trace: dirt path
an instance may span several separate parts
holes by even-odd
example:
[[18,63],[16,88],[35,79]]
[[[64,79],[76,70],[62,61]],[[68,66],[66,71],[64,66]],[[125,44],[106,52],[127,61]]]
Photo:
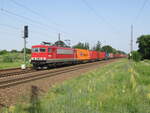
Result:
[[30,95],[31,87],[34,86],[38,87],[43,94],[49,91],[47,90],[53,85],[57,83],[61,83],[65,80],[72,79],[70,78],[76,77],[82,75],[82,74],[93,70],[94,69],[99,68],[97,67],[103,66],[107,64],[111,64],[110,63],[118,61],[116,58],[116,60],[112,60],[108,62],[109,61],[102,63],[101,63],[98,65],[89,66],[88,68],[78,70],[66,73],[58,74],[60,75],[50,77],[48,78],[44,78],[40,80],[36,80],[31,82],[26,83],[15,86],[9,87],[11,88],[0,89],[0,104],[1,108],[3,106],[8,106],[16,104],[16,102],[24,100],[29,100]]

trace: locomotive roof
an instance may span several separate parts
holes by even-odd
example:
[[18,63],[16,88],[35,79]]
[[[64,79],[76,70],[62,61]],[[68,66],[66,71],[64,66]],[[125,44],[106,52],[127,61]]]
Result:
[[60,47],[56,46],[42,45],[35,45],[33,46],[31,47],[33,48],[40,47],[44,47],[48,48],[46,47],[54,48],[67,49],[75,49],[73,48]]

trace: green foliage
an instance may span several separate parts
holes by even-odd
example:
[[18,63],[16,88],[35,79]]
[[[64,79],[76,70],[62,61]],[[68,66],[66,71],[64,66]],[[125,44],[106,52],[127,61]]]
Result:
[[89,49],[89,43],[86,42],[84,43],[79,42],[79,43],[73,46],[73,48],[82,49]]
[[[41,100],[40,106],[35,106],[34,110],[40,109],[41,113],[149,113],[150,111],[150,91],[149,93],[150,87],[149,88],[150,84],[148,81],[150,81],[150,72],[149,68],[150,64],[150,60],[148,63],[144,61],[137,63],[133,62],[129,62],[126,60],[120,60],[119,62],[113,63],[99,68],[94,71],[92,71],[76,78],[65,82],[63,84],[57,85],[52,87],[47,95],[42,99]],[[28,113],[24,111],[30,106],[24,106],[21,110],[16,112],[20,113]],[[16,105],[16,109],[18,108]]]
[[20,52],[14,49],[9,52],[13,53],[17,53]]
[[[20,67],[23,62],[23,53],[13,53],[9,52],[9,53],[1,55],[0,56],[0,69],[10,68],[19,67]],[[31,64],[29,63],[30,55],[31,54],[27,54],[27,65]]]
[[3,62],[9,63],[7,62],[13,62],[14,60],[15,59],[11,56],[7,55],[3,57]]
[[92,50],[97,51],[101,51],[101,42],[99,40],[96,45],[96,46],[93,47]]
[[54,45],[53,43],[54,46],[64,47],[68,47],[63,41],[59,40],[60,41],[56,41]]
[[117,53],[122,54],[126,54],[124,51],[118,50],[117,49]]
[[108,53],[116,53],[117,51],[115,49],[108,45],[104,46],[103,46],[101,50]]
[[[26,47],[26,52],[27,54],[31,54],[31,49],[27,48]],[[24,53],[24,47],[21,51],[21,53]]]
[[137,51],[133,51],[131,54],[131,59],[132,59],[137,62],[139,62],[141,59],[142,58],[139,52]]
[[139,46],[139,50],[138,50],[141,54],[144,59],[150,59],[150,35],[144,35],[140,36],[137,40],[138,46]]
[[9,52],[6,50],[1,50],[0,53],[0,55],[7,54]]

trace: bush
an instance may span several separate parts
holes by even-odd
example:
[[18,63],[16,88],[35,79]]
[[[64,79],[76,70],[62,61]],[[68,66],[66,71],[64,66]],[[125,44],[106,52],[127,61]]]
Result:
[[140,53],[136,51],[134,51],[130,54],[133,54],[131,55],[131,59],[132,59],[137,62],[139,62],[140,61],[142,57]]
[[4,56],[3,58],[3,62],[13,62],[14,58],[11,56]]
[[7,54],[9,52],[6,50],[1,50],[0,53],[0,55]]
[[20,52],[14,49],[9,52],[13,53],[17,53]]

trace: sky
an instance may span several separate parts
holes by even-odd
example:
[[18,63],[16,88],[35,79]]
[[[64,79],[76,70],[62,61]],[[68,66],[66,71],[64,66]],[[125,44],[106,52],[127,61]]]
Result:
[[150,13],[149,15],[150,9],[150,0],[0,0],[0,50],[6,49],[9,50],[15,49],[19,50],[23,48],[23,29],[24,25],[29,25],[29,36],[27,40],[27,46],[29,49],[33,45],[39,44],[43,41],[51,42],[53,43],[58,40],[58,33],[62,34],[61,35],[61,40],[70,39],[71,45],[75,45],[79,42],[89,42],[91,46],[95,45],[98,40],[102,43],[102,46],[106,45],[110,45],[115,48],[126,52],[130,52],[131,28],[131,23],[134,26],[133,49],[136,50],[138,49],[138,45],[135,43],[138,37],[144,34],[150,34]]

